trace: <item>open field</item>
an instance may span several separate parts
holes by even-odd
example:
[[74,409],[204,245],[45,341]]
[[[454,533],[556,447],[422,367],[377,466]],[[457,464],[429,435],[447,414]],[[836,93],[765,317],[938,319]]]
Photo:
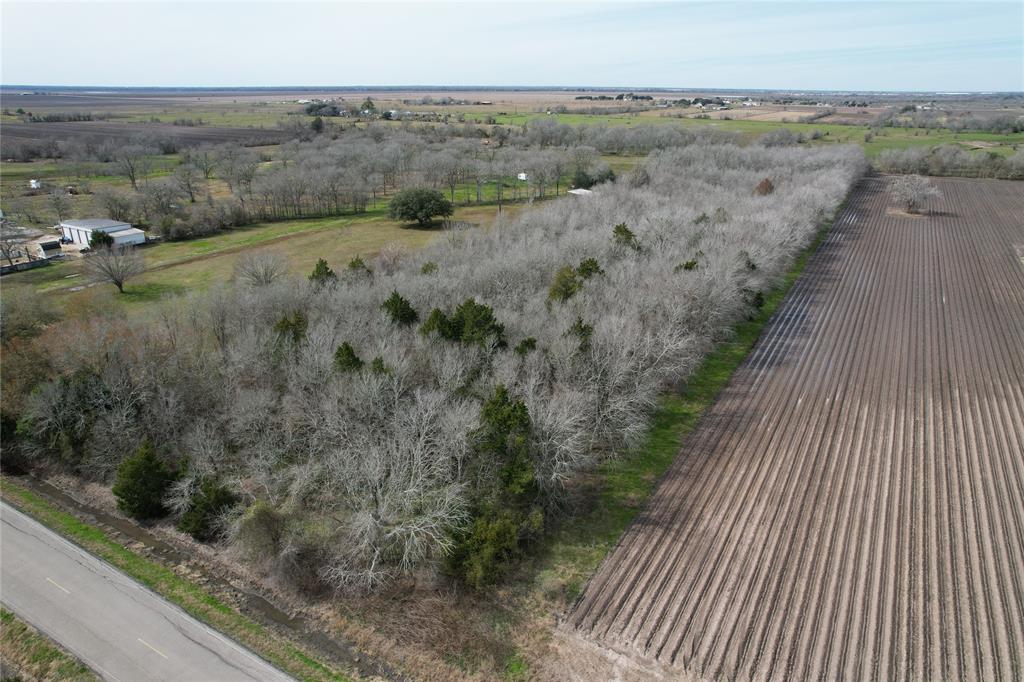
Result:
[[[870,142],[863,140],[875,115],[906,101],[939,101],[944,110],[957,111],[967,107],[977,117],[1024,115],[1019,98],[973,96],[965,99],[922,93],[917,95],[879,94],[857,98],[871,101],[868,107],[826,106],[836,95],[804,93],[800,97],[822,100],[822,106],[806,104],[773,104],[772,99],[794,97],[794,93],[688,90],[635,90],[635,94],[661,98],[728,97],[735,101],[746,95],[764,103],[759,107],[740,107],[706,113],[711,118],[695,118],[703,113],[699,109],[663,108],[613,100],[575,100],[578,95],[616,95],[616,90],[572,89],[459,89],[327,88],[323,89],[177,90],[52,91],[42,92],[5,90],[2,95],[5,110],[23,109],[36,114],[92,113],[109,119],[74,123],[20,123],[14,114],[3,114],[5,144],[52,139],[64,140],[96,136],[125,139],[145,133],[178,138],[186,145],[208,142],[236,142],[280,136],[279,123],[299,121],[305,126],[314,118],[304,114],[298,100],[318,99],[354,103],[371,97],[381,109],[394,109],[448,116],[450,121],[491,121],[511,127],[539,118],[552,118],[562,123],[612,126],[651,123],[708,126],[742,133],[749,140],[783,126],[810,136],[814,130],[830,134],[816,143],[847,142],[862,144],[871,157],[884,149],[921,145],[964,144],[978,140],[998,143],[993,151],[1007,153],[1024,141],[1024,134],[1004,135],[911,128],[886,128]],[[625,105],[640,107],[633,113],[587,113]],[[798,123],[798,119],[835,108],[835,114],[809,123]],[[171,125],[178,119],[202,120],[202,125],[192,127]],[[490,102],[486,104],[440,104],[445,96],[459,102]],[[354,119],[338,118],[331,121],[348,126]],[[412,104],[429,97],[434,104]],[[379,125],[403,125],[378,120]]]
[[[109,284],[90,285],[83,272],[81,259],[69,259],[47,267],[6,276],[2,282],[8,295],[19,287],[30,287],[53,296],[58,307],[70,312],[83,303],[95,304],[98,297],[129,308],[141,308],[167,295],[203,290],[213,284],[226,282],[231,278],[236,261],[245,253],[262,250],[272,250],[285,256],[293,273],[309,273],[319,258],[325,258],[334,269],[340,272],[354,256],[372,257],[385,246],[394,246],[404,250],[416,250],[443,236],[442,229],[421,229],[388,220],[384,208],[362,214],[333,218],[294,220],[235,229],[201,239],[157,244],[141,250],[148,272],[129,281],[122,296]],[[497,206],[458,207],[453,219],[489,227],[497,215]],[[504,205],[503,213],[513,217],[523,205]]]
[[[204,144],[232,143],[249,145],[278,143],[287,139],[287,134],[270,126],[266,129],[253,127],[201,126],[185,126],[166,123],[145,123],[114,121],[84,121],[80,122],[59,122],[37,123],[5,122],[3,126],[4,145],[18,144],[28,142],[36,143],[53,140],[64,142],[92,140],[114,140],[125,143],[139,136],[152,135],[174,139],[180,146],[193,146]],[[7,158],[9,154],[5,145],[3,157]]]
[[689,440],[648,504],[597,573],[568,617],[566,628],[639,660],[654,661],[680,675],[739,679],[1017,679],[1024,664],[1024,594],[1018,569],[1024,562],[1024,461],[1024,359],[1018,342],[1024,332],[1024,274],[1019,255],[1024,243],[1024,196],[1014,182],[937,180],[943,195],[931,216],[919,217],[891,212],[885,178],[872,178],[862,186],[755,349]]

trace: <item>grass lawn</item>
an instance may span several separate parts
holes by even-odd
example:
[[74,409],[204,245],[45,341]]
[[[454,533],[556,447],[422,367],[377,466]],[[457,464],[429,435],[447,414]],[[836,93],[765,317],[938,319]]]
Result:
[[5,664],[13,666],[21,677],[12,679],[37,680],[41,682],[89,682],[100,679],[91,670],[47,637],[39,632],[6,609],[0,608],[0,656]]
[[[442,235],[441,229],[423,229],[389,220],[383,207],[360,214],[331,218],[295,220],[263,224],[227,231],[203,239],[160,243],[140,250],[148,268],[146,273],[127,282],[123,296],[111,284],[100,284],[75,291],[71,290],[89,284],[83,273],[81,259],[70,259],[45,267],[4,276],[3,291],[8,293],[27,286],[52,296],[58,307],[67,310],[102,299],[123,305],[129,310],[138,309],[167,295],[202,289],[231,279],[236,261],[245,253],[264,250],[277,251],[287,257],[292,272],[299,274],[311,272],[317,260],[324,257],[335,270],[341,269],[355,256],[373,256],[386,245],[393,244],[405,250],[419,249]],[[457,207],[453,219],[486,226],[493,222],[498,212],[495,205]],[[505,204],[502,213],[512,215],[523,209],[521,204]]]
[[249,618],[234,607],[221,601],[198,585],[183,578],[164,565],[127,549],[109,535],[105,529],[85,523],[70,514],[63,512],[35,493],[5,477],[0,488],[3,499],[94,555],[104,560],[163,597],[182,608],[191,615],[236,640],[286,672],[302,680],[347,680],[346,676],[315,658],[312,653]]

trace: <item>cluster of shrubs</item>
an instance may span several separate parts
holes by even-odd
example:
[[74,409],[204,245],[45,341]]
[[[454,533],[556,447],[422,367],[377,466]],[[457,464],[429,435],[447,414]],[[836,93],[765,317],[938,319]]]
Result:
[[[585,258],[576,267],[565,266],[556,271],[554,279],[549,291],[548,300],[554,302],[564,302],[581,290],[585,281],[593,276],[603,274],[603,271],[595,258]],[[632,242],[635,243],[635,235]]]
[[96,193],[96,201],[112,219],[125,221],[143,227],[153,234],[172,241],[208,236],[222,230],[245,226],[253,223],[253,218],[240,201],[232,199],[202,201],[190,204],[178,193],[160,191],[166,187],[152,186],[133,194],[109,190],[102,190]]
[[577,188],[585,189],[589,189],[599,184],[614,181],[615,177],[615,173],[610,167],[604,166],[592,172],[588,172],[585,168],[580,168],[575,171],[572,177],[572,185]]
[[[178,470],[159,457],[149,442],[144,442],[135,454],[125,459],[117,469],[112,488],[119,510],[140,521],[150,521],[164,517],[171,513],[166,501],[173,486],[180,479],[187,462],[180,463]],[[237,504],[238,498],[231,490],[213,478],[199,477],[193,484],[177,523],[178,529],[203,542],[213,541],[224,532],[224,519],[228,511]]]

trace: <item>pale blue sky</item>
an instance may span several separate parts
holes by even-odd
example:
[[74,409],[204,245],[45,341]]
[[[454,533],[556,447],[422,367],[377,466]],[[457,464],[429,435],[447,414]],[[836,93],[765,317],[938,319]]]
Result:
[[24,2],[1,0],[0,80],[6,84],[153,86],[408,85],[647,86],[651,87],[962,91],[1024,91],[1024,0],[1001,2],[875,2],[856,0],[643,3],[639,2],[375,2]]

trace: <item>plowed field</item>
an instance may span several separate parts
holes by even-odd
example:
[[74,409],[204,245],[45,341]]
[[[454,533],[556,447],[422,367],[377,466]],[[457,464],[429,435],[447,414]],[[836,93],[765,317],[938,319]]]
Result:
[[935,180],[942,194],[925,217],[892,211],[887,177],[864,180],[752,353],[687,442],[647,506],[597,572],[568,617],[565,627],[602,645],[684,675],[714,679],[856,680],[869,679],[1024,680],[1024,264],[1024,183],[954,179]]

